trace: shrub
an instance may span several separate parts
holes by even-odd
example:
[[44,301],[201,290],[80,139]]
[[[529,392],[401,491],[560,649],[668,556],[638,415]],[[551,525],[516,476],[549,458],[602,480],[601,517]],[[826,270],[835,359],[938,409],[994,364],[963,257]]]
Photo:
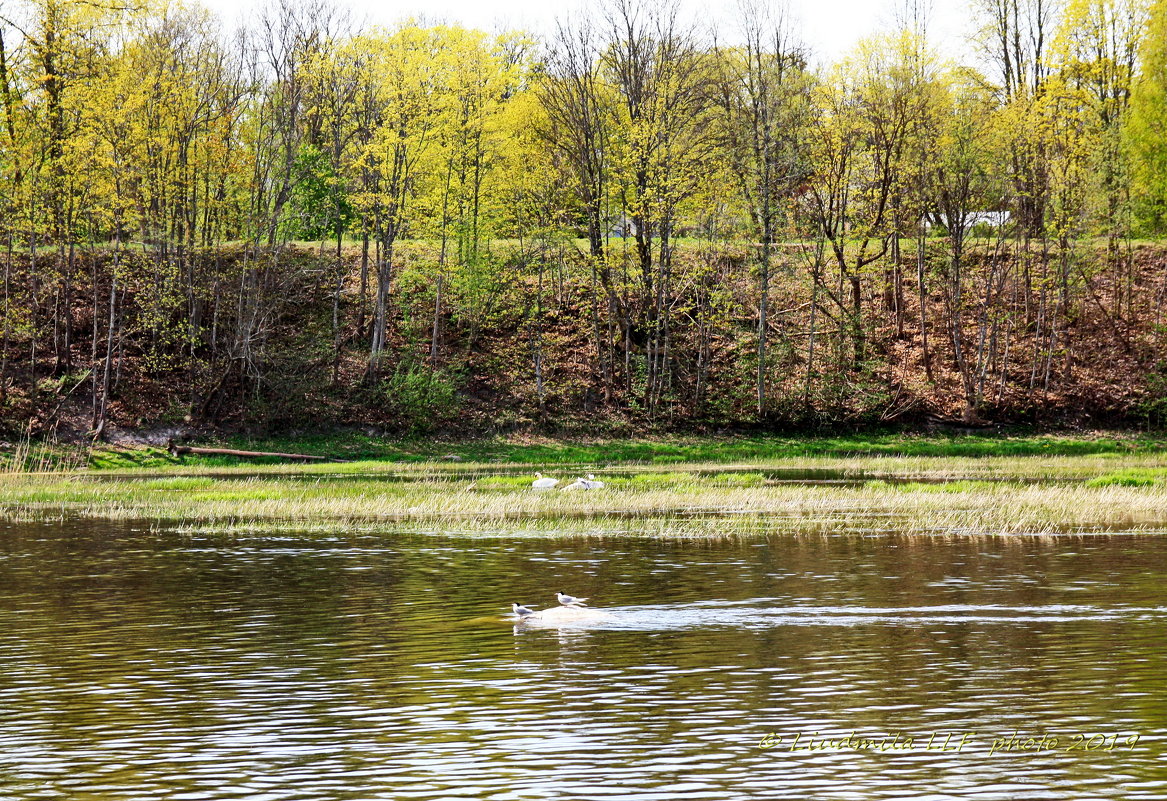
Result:
[[1146,385],[1146,393],[1138,405],[1138,410],[1145,421],[1148,429],[1167,426],[1167,362],[1159,362],[1154,371],[1147,376]]
[[387,405],[387,410],[401,428],[410,433],[426,433],[455,418],[462,404],[458,396],[456,376],[445,370],[411,362],[403,361],[398,364],[393,374],[382,382],[380,392]]

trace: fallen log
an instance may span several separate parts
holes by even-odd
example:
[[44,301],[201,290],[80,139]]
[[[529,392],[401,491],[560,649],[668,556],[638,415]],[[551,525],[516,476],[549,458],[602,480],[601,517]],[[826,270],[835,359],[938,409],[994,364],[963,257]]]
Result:
[[171,456],[192,455],[223,455],[247,458],[270,457],[304,461],[317,461],[344,462],[349,461],[322,456],[275,452],[260,452],[221,448],[210,448],[179,445],[172,441],[168,443]]

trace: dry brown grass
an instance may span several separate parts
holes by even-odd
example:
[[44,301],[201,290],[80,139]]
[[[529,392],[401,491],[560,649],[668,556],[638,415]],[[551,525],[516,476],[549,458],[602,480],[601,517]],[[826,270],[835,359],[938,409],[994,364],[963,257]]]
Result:
[[[71,515],[106,519],[131,518],[219,530],[246,530],[275,527],[393,531],[565,534],[597,532],[666,536],[697,536],[785,532],[892,531],[907,533],[1031,534],[1107,530],[1155,530],[1167,528],[1167,482],[1146,486],[1088,486],[1080,482],[1020,483],[888,484],[874,481],[858,486],[777,484],[734,487],[670,466],[666,484],[639,486],[633,481],[592,492],[534,492],[520,485],[486,490],[479,481],[442,470],[410,481],[383,481],[359,477],[329,480],[279,477],[221,478],[181,476],[154,480],[105,479],[53,476],[5,476],[0,479],[0,512],[15,520]],[[1073,472],[1073,465],[1059,465],[1058,470]]]

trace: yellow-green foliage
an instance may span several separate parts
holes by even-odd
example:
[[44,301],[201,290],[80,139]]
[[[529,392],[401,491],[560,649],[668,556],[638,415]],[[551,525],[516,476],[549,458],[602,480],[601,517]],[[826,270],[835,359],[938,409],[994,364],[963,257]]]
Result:
[[[619,3],[546,39],[413,21],[362,30],[276,2],[234,40],[199,3],[120,3],[31,0],[0,17],[5,66],[0,95],[0,218],[7,238],[0,423],[29,422],[49,431],[86,398],[94,434],[136,420],[236,422],[265,431],[348,421],[414,432],[453,423],[515,428],[588,418],[587,423],[881,422],[898,408],[983,413],[989,388],[1011,412],[1035,407],[1039,393],[1086,401],[1056,352],[1086,353],[1113,313],[1131,318],[1130,341],[1148,336],[1155,289],[1138,264],[1117,258],[1117,239],[1127,233],[1131,197],[1149,229],[1167,221],[1167,0],[1071,0],[1066,3],[980,3],[990,47],[1019,47],[1025,59],[993,56],[1001,70],[948,64],[919,23],[905,20],[819,71],[786,24],[754,3],[741,20],[750,33],[732,43],[687,34],[689,22],[659,2]],[[975,265],[961,265],[963,223],[986,211],[1028,216]],[[1109,237],[1106,258],[1071,255],[1072,242],[1093,233]],[[1128,383],[1096,407],[1138,403]],[[926,348],[927,378],[899,370],[918,364],[915,342]],[[308,235],[323,240],[316,255],[286,245]],[[923,221],[942,218],[948,236],[925,236]]]
[[1167,230],[1167,0],[1158,0],[1152,5],[1145,29],[1140,58],[1141,72],[1134,84],[1130,100],[1130,114],[1126,121],[1125,138],[1132,160],[1132,190],[1143,226],[1149,231],[1162,233]]

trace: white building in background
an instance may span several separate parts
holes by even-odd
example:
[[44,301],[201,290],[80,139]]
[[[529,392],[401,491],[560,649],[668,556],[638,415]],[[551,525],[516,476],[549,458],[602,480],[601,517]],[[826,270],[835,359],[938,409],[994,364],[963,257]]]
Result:
[[[994,211],[985,211],[971,212],[967,217],[965,224],[965,234],[978,225],[984,224],[996,229],[1000,229],[1007,225],[1011,218],[1011,212],[1007,210],[998,210]],[[924,221],[925,230],[931,230],[935,225],[932,218],[925,216]]]
[[636,236],[637,232],[637,226],[634,220],[622,214],[611,226],[608,233],[609,238],[627,238]]

